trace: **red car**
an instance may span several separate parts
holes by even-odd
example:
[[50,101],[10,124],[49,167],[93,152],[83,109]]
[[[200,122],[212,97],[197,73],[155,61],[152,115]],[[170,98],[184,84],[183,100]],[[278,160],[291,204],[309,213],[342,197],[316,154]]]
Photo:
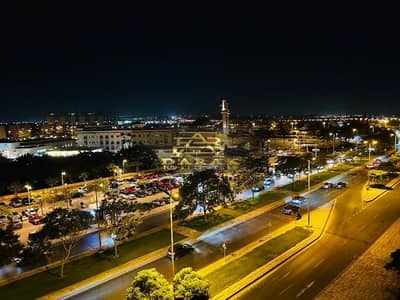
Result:
[[29,222],[34,225],[38,225],[42,223],[43,222],[43,218],[41,217],[37,214],[31,214],[28,218]]

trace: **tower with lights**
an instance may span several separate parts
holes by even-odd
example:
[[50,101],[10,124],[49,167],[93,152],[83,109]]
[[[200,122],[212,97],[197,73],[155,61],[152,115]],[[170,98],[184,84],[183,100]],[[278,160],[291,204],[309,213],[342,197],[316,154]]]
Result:
[[222,124],[222,130],[225,135],[228,135],[229,133],[229,105],[227,100],[223,99],[222,100],[221,108]]

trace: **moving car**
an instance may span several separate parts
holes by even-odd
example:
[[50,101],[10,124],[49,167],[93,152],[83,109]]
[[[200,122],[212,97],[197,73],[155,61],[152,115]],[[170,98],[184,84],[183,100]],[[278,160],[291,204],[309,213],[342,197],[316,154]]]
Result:
[[299,211],[299,207],[294,205],[286,205],[283,209],[282,213],[287,215],[291,215],[295,214]]
[[258,187],[253,187],[252,190],[254,192],[259,192],[265,189],[264,186],[256,186]]
[[[187,243],[181,244],[179,243],[174,245],[174,259],[176,259],[180,257],[182,257],[193,252],[194,249],[192,245]],[[172,259],[172,252],[171,247],[169,247],[167,253],[168,258]]]
[[323,183],[325,184],[320,188],[325,189],[329,189],[334,187],[335,186],[331,183],[329,182],[325,182],[327,183]]
[[271,185],[273,182],[271,178],[266,178],[264,182],[264,185]]
[[291,202],[294,204],[299,205],[305,202],[306,200],[307,199],[303,196],[297,195],[293,197],[292,198]]
[[338,182],[335,187],[337,189],[341,189],[346,188],[347,184],[344,182]]

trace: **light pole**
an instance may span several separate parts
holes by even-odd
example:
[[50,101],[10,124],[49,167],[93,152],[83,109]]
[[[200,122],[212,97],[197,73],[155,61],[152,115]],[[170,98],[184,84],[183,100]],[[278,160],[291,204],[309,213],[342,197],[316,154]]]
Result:
[[332,136],[332,144],[333,154],[335,154],[335,135],[337,134],[333,133],[329,133],[330,136]]
[[31,206],[31,196],[30,192],[32,188],[29,184],[26,184],[25,187],[27,189],[28,197],[28,202],[30,208]]
[[169,196],[170,202],[169,208],[170,216],[170,237],[171,247],[170,245],[171,251],[171,260],[172,274],[172,278],[174,277],[175,273],[175,267],[174,263],[175,258],[174,247],[174,242],[173,223],[173,199],[171,191],[169,191],[166,189],[163,191]]
[[66,174],[66,172],[65,171],[61,171],[61,186],[64,186],[64,177]]
[[102,250],[102,247],[101,234],[99,220],[99,207],[97,191],[98,193],[98,187],[99,185],[102,189],[103,188],[103,184],[101,182],[98,186],[96,183],[95,190],[96,208],[96,218],[97,222],[98,236],[99,248],[99,252],[103,251]]
[[311,183],[310,179],[311,173],[311,162],[312,161],[308,160],[308,192],[307,203],[308,221],[308,227],[310,227],[311,226],[310,221],[310,206],[311,188]]
[[122,173],[125,174],[125,163],[128,161],[125,159],[123,159],[122,164]]

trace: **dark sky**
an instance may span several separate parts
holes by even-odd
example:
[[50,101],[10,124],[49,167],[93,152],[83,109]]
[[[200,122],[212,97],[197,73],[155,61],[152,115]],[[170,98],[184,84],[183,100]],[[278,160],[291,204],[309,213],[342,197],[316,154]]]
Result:
[[42,119],[49,111],[100,112],[107,114],[154,115],[216,113],[221,96],[230,100],[232,113],[243,114],[251,113],[276,114],[328,113],[400,113],[400,76],[399,27],[395,8],[358,6],[335,6],[324,1],[324,6],[304,6],[303,1],[295,7],[289,2],[283,2],[281,7],[265,4],[257,6],[248,1],[241,1],[239,5],[217,1],[184,1],[180,2],[166,1],[143,1],[147,5],[137,5],[135,1],[78,1],[25,1],[10,7],[2,6],[0,18],[1,33],[0,56],[0,120]]

